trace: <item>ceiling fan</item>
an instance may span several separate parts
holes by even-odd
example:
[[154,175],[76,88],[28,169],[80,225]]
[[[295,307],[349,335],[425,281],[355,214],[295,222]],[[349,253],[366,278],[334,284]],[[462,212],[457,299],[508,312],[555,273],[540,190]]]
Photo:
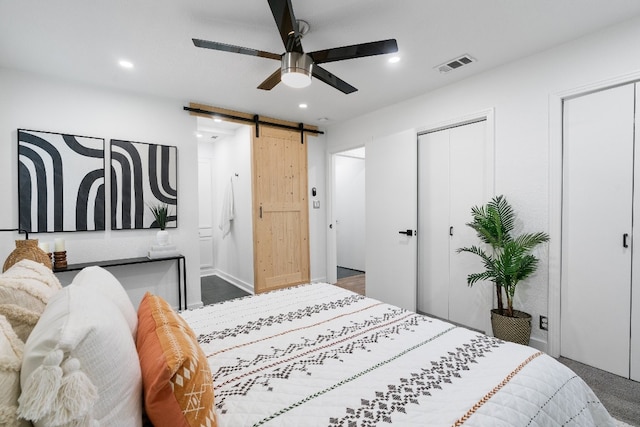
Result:
[[396,39],[391,39],[321,50],[308,53],[304,52],[301,43],[302,36],[308,31],[308,24],[304,21],[296,21],[290,0],[268,0],[269,5],[285,47],[285,52],[281,55],[269,52],[211,41],[192,38],[194,46],[198,47],[267,58],[281,61],[281,67],[272,74],[257,87],[269,91],[281,81],[290,87],[304,87],[310,85],[312,76],[337,89],[347,94],[357,91],[357,89],[318,65],[324,63],[383,54],[393,53],[398,51]]

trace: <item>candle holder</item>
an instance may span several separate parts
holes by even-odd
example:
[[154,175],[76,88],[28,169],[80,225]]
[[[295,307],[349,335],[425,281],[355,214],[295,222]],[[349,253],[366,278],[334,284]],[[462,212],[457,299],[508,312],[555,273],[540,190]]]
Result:
[[54,268],[57,269],[63,269],[67,267],[66,251],[56,251],[53,253],[54,261]]

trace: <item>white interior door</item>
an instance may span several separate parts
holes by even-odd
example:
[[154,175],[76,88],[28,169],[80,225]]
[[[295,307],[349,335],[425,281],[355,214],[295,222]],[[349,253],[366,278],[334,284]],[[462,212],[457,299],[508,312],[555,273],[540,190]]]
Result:
[[467,285],[466,278],[469,273],[481,271],[482,265],[479,258],[456,252],[458,248],[478,243],[474,231],[465,224],[471,220],[471,207],[485,203],[488,196],[490,165],[486,165],[487,151],[486,120],[422,134],[418,140],[419,198],[419,246],[418,307],[419,311],[487,332],[491,330],[489,311],[492,307],[492,285],[487,283],[479,283],[470,289]]
[[418,175],[418,227],[420,232],[418,236],[418,310],[423,313],[449,320],[449,303],[450,221],[449,145],[450,139],[448,130],[444,130],[420,135],[418,139],[418,162],[419,166]]
[[450,222],[453,227],[450,238],[449,257],[450,255],[449,288],[450,301],[449,308],[449,319],[454,322],[480,330],[487,333],[491,332],[490,317],[490,309],[492,308],[493,284],[488,282],[476,283],[472,288],[467,285],[467,274],[483,271],[483,266],[480,258],[467,253],[463,254],[456,253],[458,248],[479,244],[475,231],[465,225],[472,220],[471,207],[485,204],[492,195],[486,192],[490,171],[485,163],[486,143],[486,120],[450,129]]
[[564,102],[562,257],[561,292],[561,355],[625,377],[629,376],[631,300],[631,238],[632,226],[634,86],[626,85],[568,100]]
[[413,129],[396,134],[372,140],[366,144],[366,240],[366,290],[367,296],[410,310],[416,311],[416,281],[417,243],[415,235],[409,236],[398,232],[410,230],[413,235],[417,225],[417,184],[416,133]]
[[[640,245],[638,249],[634,247],[634,251],[632,269],[631,311],[630,370],[630,378],[636,381],[640,381]],[[635,144],[640,143],[640,108],[637,107],[640,102],[640,84],[636,83],[635,86],[636,100],[635,117],[635,133],[634,137]],[[640,214],[640,171],[635,170],[634,179],[634,187],[635,191],[634,200],[634,217],[638,218]],[[636,218],[636,225],[634,228],[632,242],[640,242],[640,227]],[[634,160],[636,167],[640,164],[640,149],[637,147],[634,154]]]

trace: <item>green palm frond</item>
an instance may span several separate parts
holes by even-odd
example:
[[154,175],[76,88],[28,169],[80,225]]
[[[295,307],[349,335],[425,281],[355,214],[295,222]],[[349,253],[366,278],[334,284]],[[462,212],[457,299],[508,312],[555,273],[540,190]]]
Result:
[[476,206],[471,208],[472,222],[466,224],[475,230],[480,241],[488,246],[488,251],[478,246],[459,248],[457,253],[468,252],[481,257],[484,268],[483,272],[468,274],[467,281],[469,287],[480,281],[490,281],[495,284],[498,297],[499,309],[502,305],[501,289],[505,288],[510,313],[513,309],[512,304],[517,284],[531,275],[536,271],[539,261],[531,252],[536,246],[549,241],[549,236],[542,232],[522,234],[516,237],[512,237],[516,217],[515,213],[503,195],[495,197],[484,206]]

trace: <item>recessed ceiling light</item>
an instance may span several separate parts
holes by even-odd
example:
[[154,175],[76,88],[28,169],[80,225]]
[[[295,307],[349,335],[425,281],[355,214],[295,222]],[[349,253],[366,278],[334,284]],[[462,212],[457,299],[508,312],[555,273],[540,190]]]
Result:
[[129,61],[125,60],[121,60],[117,63],[123,68],[130,69],[134,67],[133,63]]
[[325,117],[322,117],[317,120],[320,122],[325,122],[329,121],[329,118]]
[[388,59],[389,64],[390,63],[396,63],[400,61],[400,57],[398,56],[393,56]]
[[308,105],[305,103],[300,103],[299,106],[299,108],[304,109],[308,108]]
[[200,133],[196,133],[195,135],[197,138],[201,138],[204,136]]

